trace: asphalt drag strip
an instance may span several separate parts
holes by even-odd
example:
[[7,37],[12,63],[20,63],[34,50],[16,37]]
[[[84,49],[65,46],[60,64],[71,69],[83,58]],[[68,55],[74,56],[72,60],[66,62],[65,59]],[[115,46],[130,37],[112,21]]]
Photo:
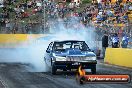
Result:
[[[116,87],[125,88],[132,88],[132,82],[127,84],[95,84],[87,84],[81,85],[76,82],[76,72],[60,72],[62,71],[57,72],[57,75],[53,75],[49,72],[40,72],[30,71],[32,70],[28,68],[32,68],[32,66],[27,64],[15,63],[0,63],[0,77],[2,81],[6,86],[6,88],[70,88],[68,87],[73,88],[118,88]],[[125,69],[117,68],[110,66],[109,66],[102,64],[98,64],[97,67],[97,74],[128,74],[132,76],[132,72],[129,70]],[[4,85],[0,85],[0,88],[5,88]],[[87,74],[90,74],[90,72],[87,72]],[[1,82],[0,84],[2,84]]]

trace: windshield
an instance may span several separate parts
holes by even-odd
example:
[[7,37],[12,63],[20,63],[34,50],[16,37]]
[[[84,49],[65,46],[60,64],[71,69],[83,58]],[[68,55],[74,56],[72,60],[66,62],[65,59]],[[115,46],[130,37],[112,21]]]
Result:
[[81,41],[76,42],[72,41],[68,41],[66,42],[55,42],[54,45],[53,50],[56,51],[65,51],[65,49],[70,48],[74,48],[78,49],[82,51],[88,51],[89,49],[88,45],[83,41],[79,42]]

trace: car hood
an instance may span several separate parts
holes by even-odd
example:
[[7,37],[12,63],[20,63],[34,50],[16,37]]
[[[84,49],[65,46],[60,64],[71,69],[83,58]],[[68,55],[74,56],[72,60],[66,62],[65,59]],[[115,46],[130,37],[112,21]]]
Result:
[[78,49],[73,49],[69,48],[71,49],[67,49],[64,51],[56,51],[52,53],[56,56],[60,56],[64,57],[69,56],[92,56],[90,57],[96,56],[95,53],[94,53],[90,51],[82,51]]

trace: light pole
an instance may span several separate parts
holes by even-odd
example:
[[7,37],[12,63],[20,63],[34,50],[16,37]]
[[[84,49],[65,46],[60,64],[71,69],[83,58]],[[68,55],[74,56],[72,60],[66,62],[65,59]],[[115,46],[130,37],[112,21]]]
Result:
[[42,0],[43,11],[43,15],[42,24],[43,33],[45,33],[45,29],[46,19],[45,13],[46,15],[45,10],[45,0]]

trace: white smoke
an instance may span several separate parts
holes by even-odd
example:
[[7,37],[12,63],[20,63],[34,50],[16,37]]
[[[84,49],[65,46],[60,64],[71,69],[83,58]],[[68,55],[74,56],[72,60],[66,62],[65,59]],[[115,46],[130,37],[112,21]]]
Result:
[[[22,45],[19,46],[19,48],[11,49],[0,49],[0,62],[13,63],[22,63],[31,64],[31,68],[33,68],[28,70],[35,71],[45,72],[49,70],[44,60],[44,58],[45,52],[48,46],[51,41],[60,40],[84,40],[88,43],[89,47],[93,47],[96,44],[91,42],[95,41],[95,37],[94,28],[90,27],[87,28],[83,25],[78,22],[74,23],[71,20],[69,23],[67,28],[63,23],[63,21],[60,21],[54,28],[54,25],[50,25],[50,31],[54,32],[53,33],[48,35],[50,38],[51,39],[46,39],[46,37],[39,38],[35,40],[31,37],[29,37],[29,41],[27,42],[31,43],[25,48],[21,48]],[[77,25],[79,26],[76,26]],[[53,31],[54,30],[56,31]]]
[[[26,69],[29,71],[41,72],[45,72],[48,71],[48,66],[47,68],[44,60],[44,54],[46,49],[48,45],[49,44],[45,42],[44,44],[44,42],[40,43],[42,42],[37,43],[33,41],[32,40],[32,44],[30,40],[30,44],[29,45],[25,45],[25,48],[21,48],[21,46],[18,47],[13,49],[12,48],[10,49],[6,48],[4,49],[0,49],[0,63],[16,63],[25,64],[25,67],[29,67]],[[23,44],[22,46],[24,47]]]

